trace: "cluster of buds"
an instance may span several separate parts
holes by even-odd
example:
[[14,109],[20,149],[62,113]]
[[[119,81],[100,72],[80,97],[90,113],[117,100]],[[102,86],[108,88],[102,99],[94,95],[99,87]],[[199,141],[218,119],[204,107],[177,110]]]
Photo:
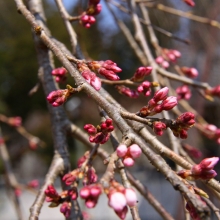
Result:
[[88,28],[92,27],[90,26],[96,22],[96,20],[94,16],[100,13],[102,9],[102,7],[100,3],[99,5],[100,0],[89,0],[89,2],[87,10],[83,13],[82,14],[80,17],[80,22],[84,27]]
[[83,177],[83,185],[89,185],[94,183],[97,182],[98,178],[94,168],[91,166],[90,166],[87,164],[89,156],[89,152],[88,151],[80,158],[79,159],[77,163],[77,169],[75,169],[69,173],[65,174],[62,179],[63,183],[64,181],[66,185],[74,185],[74,184],[78,179],[82,179]]
[[153,131],[154,131],[156,135],[161,136],[163,135],[164,130],[168,129],[167,128],[166,124],[160,121],[155,121],[152,123]]
[[60,68],[53,69],[51,73],[54,77],[55,75],[55,81],[59,83],[60,82],[65,82],[67,78],[66,73],[67,75],[67,71],[64,67],[60,67]]
[[131,81],[138,82],[140,82],[144,80],[145,76],[146,76],[150,75],[153,68],[150,66],[146,66],[148,67],[139,67],[135,72],[132,78],[131,77]]
[[117,64],[110,60],[105,60],[107,61],[95,61],[87,62],[88,67],[93,71],[94,71],[108,79],[114,81],[119,80],[119,76],[117,74],[123,70],[117,66]]
[[121,85],[117,85],[119,86],[115,86],[115,87],[119,93],[129,97],[132,98],[136,98],[140,95],[139,94],[136,90],[133,90],[128,87]]
[[122,158],[123,162],[124,165],[128,167],[133,166],[134,164],[134,159],[139,158],[142,152],[141,148],[136,144],[132,144],[131,146],[127,147],[126,145],[122,144],[121,144],[117,147],[116,152],[118,157]]
[[217,128],[215,125],[211,124],[207,124],[209,125],[205,125],[203,131],[203,133],[207,138],[216,140],[217,143],[220,144],[220,128]]
[[156,82],[153,82],[145,81],[143,82],[137,87],[137,91],[140,93],[142,93],[145,97],[146,95],[146,97],[151,95],[151,88],[149,87],[156,87],[160,85]]
[[107,193],[109,201],[108,202],[109,206],[113,209],[120,219],[125,219],[128,210],[127,206],[131,207],[137,204],[137,197],[135,192],[133,189],[129,188],[125,188],[121,185],[115,181],[112,181],[111,184],[110,188],[109,188]]
[[105,121],[100,124],[102,125],[97,125],[95,128],[95,126],[91,124],[87,124],[84,126],[84,130],[86,130],[90,136],[89,139],[90,142],[92,143],[103,144],[107,142],[110,136],[110,131],[111,133],[114,129],[113,123],[112,119],[106,119]]
[[74,187],[71,189],[64,191],[59,194],[56,190],[53,185],[49,185],[45,191],[46,199],[47,202],[51,202],[49,206],[50,207],[56,207],[61,204],[60,210],[61,214],[62,212],[67,219],[70,216],[71,212],[71,200],[76,200],[78,196],[77,189]]
[[186,139],[187,137],[187,130],[191,128],[195,123],[195,115],[193,113],[189,112],[185,112],[177,118],[174,122],[172,126],[170,126],[171,129],[173,133],[176,137],[181,137],[179,138]]
[[198,75],[199,74],[197,69],[192,67],[184,67],[186,66],[180,68],[183,74],[190,78],[196,78]]
[[188,144],[183,144],[183,149],[193,158],[197,159],[202,157],[202,155],[201,151],[194,147]]
[[22,122],[22,118],[18,116],[16,117],[9,117],[7,121],[7,122],[10,126],[17,127],[21,126]]
[[93,185],[85,186],[81,189],[79,194],[82,199],[85,199],[85,204],[87,208],[94,208],[98,201],[99,197],[100,196],[102,192],[102,188],[101,188],[100,184],[95,184]]
[[195,5],[195,2],[192,0],[183,0],[186,4],[192,7],[196,6]]
[[142,107],[138,114],[141,117],[151,116],[161,112],[164,110],[168,111],[175,107],[178,104],[177,99],[177,98],[173,96],[167,96],[169,91],[168,87],[164,87],[156,92],[151,100],[149,101],[147,106]]
[[188,86],[187,85],[183,85],[179,87],[176,89],[177,97],[178,101],[179,100],[183,99],[188,100],[191,98],[191,92]]
[[211,96],[215,96],[219,98],[220,98],[220,85],[217,86],[211,89],[206,89],[205,92],[206,94]]
[[192,180],[199,179],[208,180],[215,177],[217,174],[215,170],[213,170],[215,165],[218,163],[219,159],[218,157],[214,157],[210,158],[207,158],[203,159],[200,163],[193,166],[192,167],[190,170],[182,170],[178,172],[178,175],[185,179]]
[[157,57],[155,60],[157,64],[158,64],[164,68],[166,69],[167,68],[170,66],[169,62],[174,62],[179,58],[181,57],[181,53],[177,50],[175,50],[163,48],[162,51],[162,55]]
[[76,92],[76,89],[72,88],[69,84],[68,86],[67,84],[66,89],[62,89],[54,91],[51,92],[47,97],[48,102],[51,104],[53,105],[51,106],[57,107],[65,103],[68,97],[72,94]]

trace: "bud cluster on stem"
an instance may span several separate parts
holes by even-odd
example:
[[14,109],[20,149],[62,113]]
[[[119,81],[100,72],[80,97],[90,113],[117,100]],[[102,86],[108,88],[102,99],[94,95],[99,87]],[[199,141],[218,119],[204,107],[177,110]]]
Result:
[[219,159],[218,157],[214,157],[210,158],[206,158],[202,160],[199,164],[193,165],[193,167],[189,170],[182,170],[178,172],[178,175],[185,179],[192,180],[199,179],[208,180],[215,177],[217,174],[215,170],[213,170],[215,165],[218,163]]
[[156,63],[157,63],[162,67],[166,69],[170,66],[169,62],[174,62],[179,58],[181,57],[181,53],[177,50],[175,50],[163,48],[161,51],[161,55],[159,56],[155,59]]
[[61,89],[54,91],[50,92],[48,96],[47,97],[48,102],[51,104],[53,105],[51,106],[57,107],[65,103],[68,97],[72,94],[76,92],[76,89],[72,88],[70,85],[66,85],[67,89]]
[[84,126],[84,130],[86,130],[90,136],[89,139],[90,142],[92,143],[96,143],[103,144],[107,142],[110,136],[110,131],[111,133],[114,129],[113,123],[112,119],[106,119],[105,121],[101,123],[101,125],[96,126],[96,127],[91,124],[87,124]]
[[164,87],[156,92],[151,100],[149,100],[148,105],[141,108],[141,109],[139,112],[139,116],[142,117],[151,116],[161,112],[164,110],[168,111],[175,107],[178,104],[177,99],[177,98],[173,96],[167,96],[169,91],[168,87]]
[[101,12],[102,8],[101,4],[99,4],[100,0],[89,0],[89,4],[88,5],[87,10],[80,15],[80,22],[84,27],[88,28],[92,27],[90,26],[96,22],[96,20],[94,16],[99,14]]
[[55,75],[55,81],[58,82],[65,82],[67,78],[66,73],[67,75],[67,71],[64,67],[60,67],[60,68],[53,69],[51,73],[54,77]]
[[177,97],[178,101],[179,100],[183,99],[188,100],[191,98],[191,92],[188,86],[187,85],[183,85],[179,87],[176,89]]
[[187,132],[187,130],[191,128],[195,123],[195,115],[193,113],[189,112],[186,112],[181,115],[174,121],[173,126],[170,127],[173,133],[176,137],[179,137],[183,139],[186,139],[188,135]]
[[119,217],[121,219],[125,219],[126,215],[128,210],[127,205],[131,207],[137,204],[137,197],[135,192],[133,189],[129,188],[125,188],[121,185],[115,181],[112,181],[111,184],[110,188],[107,191],[108,199],[108,203],[109,205],[115,212]]
[[120,144],[117,148],[116,150],[117,156],[123,159],[123,164],[128,167],[133,166],[134,164],[134,159],[139,158],[142,152],[141,148],[136,144],[132,144],[132,145],[128,147],[124,144]]

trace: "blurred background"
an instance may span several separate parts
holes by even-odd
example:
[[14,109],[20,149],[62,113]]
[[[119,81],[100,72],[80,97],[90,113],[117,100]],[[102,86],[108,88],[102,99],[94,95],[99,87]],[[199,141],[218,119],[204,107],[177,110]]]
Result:
[[[31,150],[30,143],[13,128],[1,122],[2,130],[10,156],[14,171],[20,183],[25,183],[33,179],[38,179],[42,183],[51,161],[53,154],[50,119],[47,109],[45,96],[41,88],[31,96],[27,94],[38,82],[37,74],[38,70],[37,60],[30,27],[23,16],[18,13],[13,0],[0,1],[0,113],[8,117],[17,116],[22,117],[23,124],[26,130],[42,140],[45,144]],[[153,24],[169,32],[182,39],[189,40],[190,44],[186,44],[156,31],[157,36],[161,47],[179,50],[182,56],[177,63],[181,66],[195,67],[199,72],[198,80],[210,83],[213,87],[220,84],[219,68],[220,64],[220,32],[218,28],[164,12],[153,8],[148,8]],[[95,60],[105,60],[110,59],[117,63],[123,71],[120,75],[121,80],[131,77],[137,68],[141,65],[117,26],[112,16],[108,11],[104,1],[101,1],[104,10],[96,17],[98,22],[89,29],[84,28],[76,22],[73,26],[77,33],[80,45],[87,58]],[[177,220],[184,219],[180,194],[174,190],[161,174],[157,173],[145,158],[140,158],[137,166],[130,169],[149,189],[173,216]],[[64,106],[71,120],[80,127],[87,123],[98,124],[99,120],[98,110],[94,102],[82,93],[77,96],[73,96]],[[192,8],[188,6],[182,1],[169,0],[161,1],[156,2],[201,16],[220,21],[220,5],[218,0],[195,0],[196,7]],[[197,91],[192,89],[193,95],[189,102],[209,123],[220,127],[220,103],[218,99],[213,102],[206,101]],[[44,1],[48,25],[53,36],[70,47],[69,38],[53,0]],[[192,128],[189,133],[187,143],[199,149],[203,154],[202,158],[215,156],[219,156],[219,146],[214,140],[210,140],[201,135],[196,129]],[[5,194],[4,169],[0,159],[0,219],[7,220],[16,220],[12,205]],[[126,108],[132,112],[136,112],[145,104],[149,98],[143,97],[133,100],[118,93],[113,87],[105,86],[108,91]],[[68,137],[71,162],[74,168],[77,160],[87,148],[72,138]],[[159,220],[161,218],[148,203],[140,198],[139,202],[141,219]],[[63,1],[71,15],[79,14],[86,7],[87,1]],[[28,217],[28,210],[34,199],[34,195],[24,191],[21,196],[21,201],[24,212]],[[64,219],[57,209],[47,209],[40,219],[44,220],[51,219],[51,215],[55,213],[53,219]],[[128,15],[114,8],[119,18],[132,28]],[[102,161],[98,159],[94,164],[100,177],[104,170],[100,165]],[[115,213],[110,214],[107,212],[105,219],[116,219]],[[104,219],[96,217],[96,210],[92,210],[92,219]],[[175,88],[182,84],[173,82],[171,86]],[[73,81],[69,76],[67,84],[74,85]],[[111,147],[107,145],[103,147],[111,152]],[[97,210],[103,210],[102,206],[98,204]],[[56,59],[56,67],[60,67],[60,63]],[[166,144],[166,134],[162,139]],[[66,84],[60,84],[63,89]],[[219,173],[220,165],[216,168]],[[220,180],[219,175],[215,178]],[[172,162],[167,162],[172,166]],[[88,114],[88,105],[90,110]]]

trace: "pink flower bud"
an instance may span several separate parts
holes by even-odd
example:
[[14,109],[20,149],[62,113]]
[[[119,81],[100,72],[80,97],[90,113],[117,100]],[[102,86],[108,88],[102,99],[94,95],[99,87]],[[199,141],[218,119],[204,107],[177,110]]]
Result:
[[124,194],[120,192],[113,192],[113,193],[109,195],[109,206],[113,208],[115,211],[119,211],[119,212],[123,210],[127,203],[126,199]]
[[177,99],[177,98],[173,96],[170,96],[164,100],[161,105],[162,109],[167,111],[172,109],[173,108],[178,104]]
[[101,82],[99,78],[97,77],[95,73],[90,71],[91,70],[86,70],[82,72],[82,75],[89,84],[98,91],[100,90],[101,86]]
[[128,167],[130,167],[134,165],[134,160],[132,158],[128,157],[123,160],[123,164]]
[[191,78],[196,78],[198,75],[199,74],[197,69],[196,69],[192,67],[193,68],[187,67],[182,67],[181,70],[185,75]]
[[65,202],[61,205],[60,210],[60,212],[63,213],[66,218],[68,218],[70,216],[71,212],[71,202]]
[[39,186],[39,182],[36,178],[35,180],[33,180],[28,183],[28,187],[35,188],[37,188]]
[[92,186],[90,189],[90,195],[95,198],[99,197],[99,196],[102,192],[101,188],[98,186]]
[[156,135],[162,136],[164,130],[167,128],[165,123],[159,121],[155,121],[154,123],[153,121],[153,131],[154,131]]
[[192,0],[184,0],[185,3],[190,6],[193,7],[195,6],[195,2]]
[[178,100],[183,99],[187,100],[190,99],[191,95],[191,92],[188,86],[186,85],[185,85],[178,87],[176,90],[176,92],[178,96],[177,98]]
[[84,187],[80,190],[80,197],[84,199],[88,198],[90,195],[90,188],[86,186]]
[[142,152],[141,148],[136,144],[132,144],[129,148],[129,151],[133,159],[134,158],[135,160],[135,158],[139,158]]
[[205,170],[209,170],[213,169],[216,164],[218,163],[219,159],[219,157],[214,157],[210,158],[206,158],[200,162],[200,164],[201,168]]
[[64,104],[64,103],[69,95],[69,93],[67,89],[63,89],[65,90],[60,90],[52,91],[47,97],[48,102],[52,104],[55,107],[59,106],[63,104]]
[[170,66],[169,61],[168,63],[165,59],[161,64],[162,67],[166,69]]
[[217,86],[211,89],[207,89],[206,92],[207,94],[212,96],[216,96],[220,98],[220,85]]
[[70,185],[74,183],[76,180],[76,176],[72,175],[72,173],[68,173],[64,175],[62,179],[62,181],[64,181],[66,185]]
[[150,90],[151,83],[147,81],[145,81],[140,85],[138,86],[137,90],[139,93],[143,93],[145,96],[149,96],[151,93],[151,88]]
[[117,147],[116,152],[118,157],[124,157],[126,154],[128,150],[126,145],[122,144],[121,144]]
[[123,94],[131,98],[137,98],[139,95],[140,94],[136,91],[129,88],[125,86],[121,85],[122,86],[117,86],[115,87],[121,95],[122,94]]
[[150,74],[152,70],[152,67],[148,66],[149,67],[139,67],[136,71],[134,75],[131,79],[133,81],[138,82],[143,81],[144,77]]
[[161,64],[164,60],[162,56],[158,56],[155,60],[157,64]]
[[181,57],[181,53],[177,50],[172,50],[172,52],[175,56],[176,57],[178,58]]
[[168,92],[169,92],[169,88],[167,87],[165,87],[161,89],[156,92],[153,97],[154,101],[157,102],[161,101],[167,98]]
[[84,130],[85,130],[89,133],[87,134],[94,135],[97,133],[97,129],[95,128],[96,127],[91,124],[87,124],[84,126]]
[[127,205],[131,207],[135,205],[136,205],[137,201],[137,197],[136,194],[133,189],[129,188],[128,188],[126,189],[125,190],[125,196],[127,203]]

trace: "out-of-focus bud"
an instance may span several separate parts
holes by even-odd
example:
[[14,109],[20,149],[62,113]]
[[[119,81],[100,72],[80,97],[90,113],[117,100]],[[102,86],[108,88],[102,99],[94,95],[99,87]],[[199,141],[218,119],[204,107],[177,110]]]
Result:
[[205,93],[211,96],[215,96],[219,98],[220,98],[220,85],[217,86],[211,89],[207,89],[206,88]]
[[191,146],[188,144],[183,144],[183,147],[186,152],[192,157],[198,159],[196,158],[201,158],[202,154],[200,150],[196,148]]
[[186,85],[182,85],[184,86],[181,86],[176,89],[177,97],[178,100],[184,99],[187,100],[191,98],[191,92],[188,86]]
[[70,216],[71,212],[71,202],[66,202],[62,203],[62,204],[60,208],[60,212],[64,214],[63,215],[67,218]]
[[22,122],[22,118],[18,116],[16,117],[9,117],[8,120],[8,124],[14,127],[18,127],[21,126]]
[[149,96],[151,93],[151,88],[150,90],[151,83],[148,81],[143,81],[145,82],[141,83],[142,84],[138,86],[137,90],[139,93],[143,93],[145,96]]
[[38,188],[39,184],[39,181],[36,179],[35,179],[31,181],[27,184],[29,186],[27,187],[34,188]]
[[189,67],[181,67],[181,71],[187,76],[191,78],[196,78],[198,75],[199,74],[197,69],[196,69],[192,67],[191,68]]
[[192,0],[183,0],[186,4],[192,7],[196,6],[195,5],[195,2]]
[[121,95],[122,94],[123,94],[131,98],[136,98],[140,95],[139,94],[136,90],[133,90],[128,87],[121,85],[119,86],[115,86],[115,87]]

